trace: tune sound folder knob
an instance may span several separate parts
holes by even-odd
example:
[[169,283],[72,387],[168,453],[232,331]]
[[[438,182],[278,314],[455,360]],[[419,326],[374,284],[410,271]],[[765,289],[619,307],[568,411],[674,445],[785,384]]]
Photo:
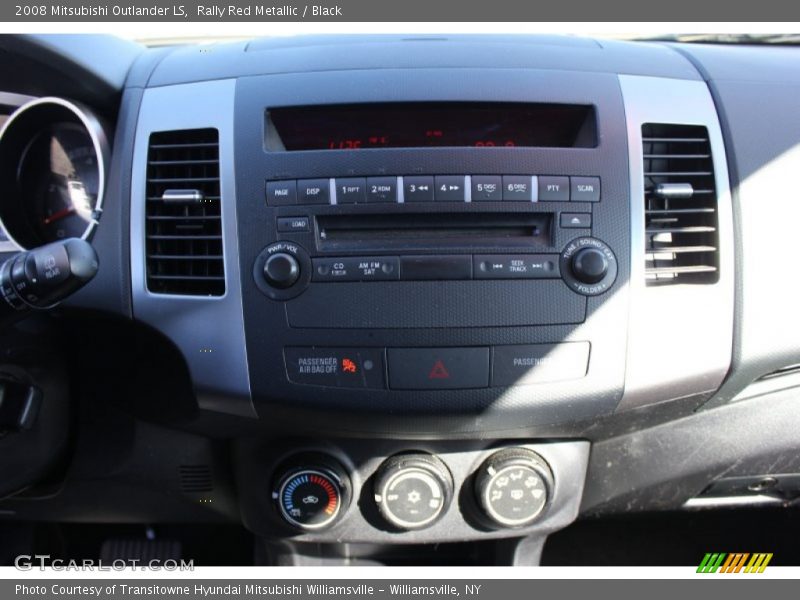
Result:
[[570,241],[561,253],[559,263],[562,279],[573,291],[586,296],[595,296],[607,292],[617,279],[618,265],[615,254],[607,244],[601,240],[589,237],[583,237]]
[[571,264],[573,274],[579,281],[589,284],[594,284],[602,280],[608,271],[609,262],[605,255],[600,249],[592,247],[588,247],[580,250],[573,256]]

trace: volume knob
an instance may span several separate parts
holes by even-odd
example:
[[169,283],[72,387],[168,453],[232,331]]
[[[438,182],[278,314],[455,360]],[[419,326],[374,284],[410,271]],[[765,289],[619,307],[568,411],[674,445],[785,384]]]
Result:
[[281,289],[285,289],[291,287],[300,278],[300,266],[296,258],[289,253],[279,252],[272,255],[266,260],[263,270],[264,277],[267,283],[272,286]]

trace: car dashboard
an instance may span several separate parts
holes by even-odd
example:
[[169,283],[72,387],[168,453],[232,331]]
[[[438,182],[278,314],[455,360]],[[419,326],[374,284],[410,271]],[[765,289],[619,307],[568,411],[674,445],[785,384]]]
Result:
[[[562,36],[315,36],[149,48],[108,36],[2,36],[0,166],[5,184],[0,203],[0,251],[8,264],[2,299],[19,318],[3,327],[0,367],[0,519],[86,523],[237,523],[268,546],[279,564],[351,544],[367,556],[377,548],[495,541],[509,549],[501,564],[538,564],[546,537],[580,519],[644,512],[792,505],[800,493],[797,395],[800,329],[791,274],[782,259],[791,255],[799,206],[793,184],[800,154],[800,85],[794,48],[612,41]],[[18,284],[24,253],[74,237],[92,244],[98,275],[55,307],[41,303],[36,286]]]

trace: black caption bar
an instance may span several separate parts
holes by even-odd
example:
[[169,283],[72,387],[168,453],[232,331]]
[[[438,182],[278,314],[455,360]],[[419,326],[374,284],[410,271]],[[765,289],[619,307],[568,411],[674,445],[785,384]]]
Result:
[[58,0],[51,2],[41,1],[0,3],[0,18],[6,22],[268,22],[304,21],[315,22],[523,22],[571,21],[634,22],[654,21],[677,22],[788,22],[800,20],[800,4],[781,0],[761,0],[756,3],[722,3],[684,0],[656,3],[633,0],[562,0],[558,2],[521,2],[517,0],[496,0],[481,2],[473,0],[404,0],[400,2],[378,2],[374,0],[339,0],[335,2],[306,3],[289,0],[280,4],[271,4],[241,0],[194,2],[163,0],[135,0],[119,3],[98,2],[94,0]]
[[[132,580],[108,579],[80,580],[33,579],[0,581],[0,597],[7,599],[66,600],[97,598],[104,600],[122,600],[128,598],[160,600],[185,599],[223,600],[269,598],[345,600],[390,599],[417,600],[421,597],[442,599],[477,600],[526,600],[548,594],[558,597],[605,597],[608,593],[625,597],[646,597],[650,600],[672,600],[676,597],[698,597],[698,581],[704,578],[697,574],[690,579],[637,580],[591,579],[580,580],[526,579],[450,580],[374,579],[370,580],[316,579],[303,581],[300,577],[289,580],[232,580],[142,579]],[[743,575],[720,579],[718,574],[713,591],[729,600],[751,598],[755,586],[763,593],[789,592],[794,584],[793,580],[765,579],[743,581],[748,577],[760,577],[756,575]],[[686,571],[694,575],[695,568],[686,567]],[[709,584],[701,584],[706,591]]]

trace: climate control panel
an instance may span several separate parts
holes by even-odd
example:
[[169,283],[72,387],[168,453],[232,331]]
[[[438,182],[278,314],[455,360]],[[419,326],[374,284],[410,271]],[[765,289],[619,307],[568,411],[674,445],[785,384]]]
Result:
[[[538,529],[550,531],[566,524],[578,513],[590,444],[581,440],[526,444],[510,442],[506,445],[481,448],[470,442],[460,442],[449,446],[438,443],[428,449],[404,449],[394,441],[376,441],[367,445],[374,453],[349,455],[347,448],[362,453],[365,445],[344,442],[343,447],[303,451],[284,455],[269,472],[269,507],[259,503],[257,471],[266,467],[260,460],[253,461],[249,452],[240,453],[242,504],[247,526],[266,536],[290,534],[303,541],[346,541],[381,540],[404,541],[465,539],[479,531],[485,537],[505,537],[530,534]],[[257,454],[268,458],[275,450],[270,449]]]

